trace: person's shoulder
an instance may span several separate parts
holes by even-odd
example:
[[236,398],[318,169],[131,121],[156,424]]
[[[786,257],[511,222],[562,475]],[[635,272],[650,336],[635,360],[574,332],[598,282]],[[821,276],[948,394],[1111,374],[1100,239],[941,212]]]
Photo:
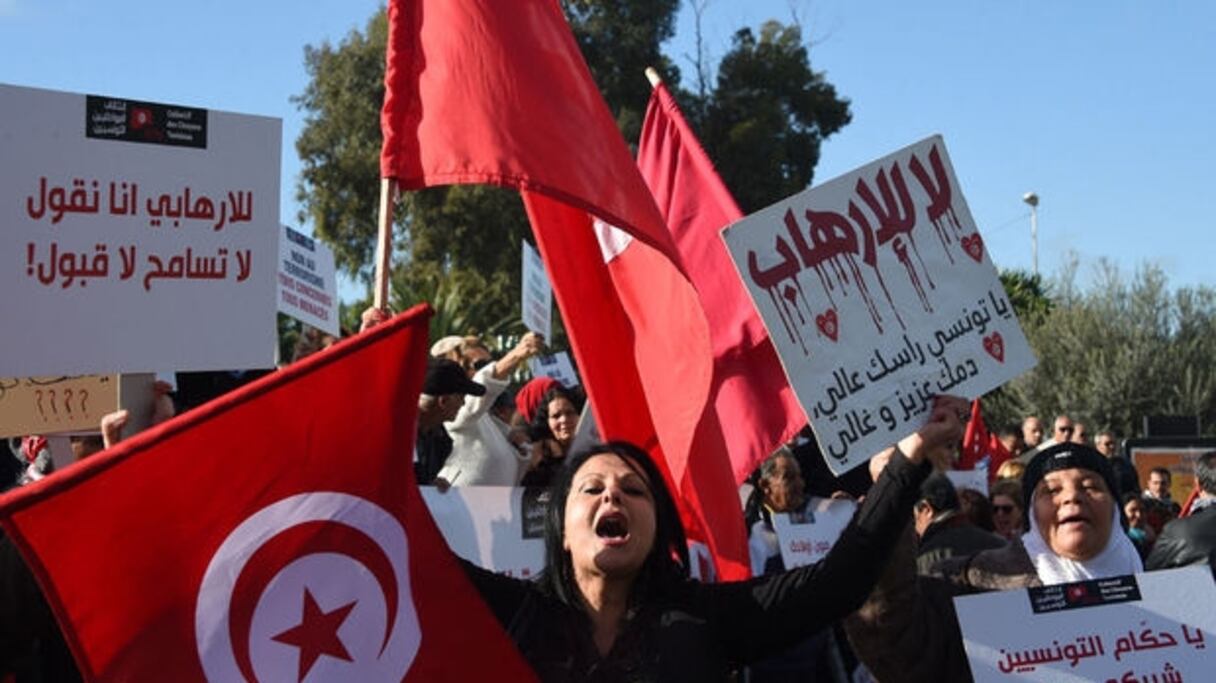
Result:
[[955,584],[963,586],[971,590],[1007,590],[1035,585],[1039,582],[1036,570],[1020,539],[1015,538],[999,547],[982,550],[971,555],[947,560],[940,565],[935,573]]

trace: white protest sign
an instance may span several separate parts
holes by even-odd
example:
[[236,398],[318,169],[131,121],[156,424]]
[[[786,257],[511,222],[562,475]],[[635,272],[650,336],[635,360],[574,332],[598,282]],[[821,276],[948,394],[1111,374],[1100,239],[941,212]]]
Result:
[[788,198],[747,217],[724,230],[723,238],[775,345],[795,393],[809,417],[831,471],[838,474],[866,461],[871,455],[917,429],[926,420],[936,393],[976,397],[1032,367],[1035,361],[959,188],[941,137],[932,137],[831,181]]
[[534,578],[544,569],[543,522],[548,492],[537,489],[491,486],[450,487],[445,494],[430,486],[419,487],[425,502],[452,551],[461,557],[483,568],[519,578]]
[[973,677],[978,683],[1013,680],[1138,682],[1143,681],[1210,681],[1216,669],[1216,585],[1207,567],[1190,567],[1038,588],[997,592],[955,598],[955,604]]
[[280,120],[178,106],[0,85],[0,292],[0,317],[11,323],[0,357],[0,377],[174,370],[210,370],[272,367],[276,340],[274,289],[279,190],[281,129]]
[[546,341],[552,340],[552,288],[539,254],[526,240],[522,242],[522,319],[528,329],[543,336]]
[[975,490],[987,496],[989,492],[988,475],[988,470],[986,465],[972,470],[948,470],[944,472],[946,476],[954,486],[957,491],[965,488]]
[[789,513],[772,514],[773,529],[777,536],[783,563],[787,569],[819,562],[828,553],[856,511],[856,503],[850,500],[836,500],[814,497],[806,512],[794,516]]
[[279,238],[278,291],[278,311],[336,337],[340,335],[337,304],[334,257],[332,250],[322,243],[283,224]]
[[531,370],[534,376],[543,376],[552,378],[568,388],[579,386],[579,380],[567,352],[562,351],[549,356],[536,356],[529,361]]

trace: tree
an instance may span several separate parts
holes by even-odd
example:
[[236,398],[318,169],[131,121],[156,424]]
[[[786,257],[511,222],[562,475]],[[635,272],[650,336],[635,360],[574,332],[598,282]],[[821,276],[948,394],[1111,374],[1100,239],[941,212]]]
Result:
[[732,49],[721,59],[716,87],[706,108],[702,143],[744,212],[748,214],[805,188],[811,183],[823,140],[850,122],[849,101],[840,98],[821,72],[813,72],[799,26],[770,21],[761,25],[758,39],[747,27],[735,33]]
[[1076,285],[1076,263],[1065,270],[1054,283],[1054,303],[1044,315],[1021,320],[1038,360],[1037,367],[1006,386],[1006,394],[1016,410],[1046,418],[1062,412],[1091,425],[1092,429],[1112,428],[1124,436],[1139,435],[1144,416],[1156,414],[1198,415],[1207,433],[1212,433],[1216,412],[1216,322],[1216,290],[1205,287],[1169,290],[1166,276],[1158,267],[1142,266],[1129,281],[1113,264],[1099,261],[1095,285],[1084,291]]

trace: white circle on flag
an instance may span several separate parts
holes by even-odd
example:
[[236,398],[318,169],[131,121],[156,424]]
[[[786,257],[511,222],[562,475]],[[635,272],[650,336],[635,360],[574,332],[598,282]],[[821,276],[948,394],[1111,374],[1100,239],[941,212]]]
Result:
[[[211,681],[262,680],[300,680],[302,649],[282,641],[281,636],[301,623],[306,593],[322,613],[343,612],[336,635],[346,656],[312,656],[306,680],[400,681],[411,665],[420,646],[421,632],[409,585],[408,544],[404,528],[393,515],[366,499],[337,492],[315,492],[295,495],[269,505],[246,519],[229,534],[211,559],[200,586],[195,613],[196,644],[205,676]],[[308,523],[319,523],[340,533],[371,541],[375,556],[370,564],[366,558],[335,551],[309,552],[266,568],[251,567],[250,561],[279,536]],[[247,570],[260,570],[267,580],[253,582],[259,593],[246,598],[256,603],[234,611],[234,591]],[[385,585],[376,567],[391,568],[390,585]],[[247,642],[232,642],[233,632],[246,634]]]

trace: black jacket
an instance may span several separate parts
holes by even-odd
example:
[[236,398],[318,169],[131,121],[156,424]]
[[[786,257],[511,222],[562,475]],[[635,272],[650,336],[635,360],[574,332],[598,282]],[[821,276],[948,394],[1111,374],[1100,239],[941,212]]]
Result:
[[565,604],[536,583],[507,578],[464,563],[467,574],[542,681],[723,681],[733,668],[779,652],[856,609],[862,603],[885,566],[930,468],[927,463],[915,467],[897,454],[868,495],[860,510],[823,562],[778,574],[739,582],[703,584],[688,579],[668,586],[632,613],[609,654],[601,658],[593,642],[590,621],[581,609]]
[[1207,563],[1209,558],[1216,549],[1216,505],[1210,505],[1187,517],[1174,520],[1165,525],[1145,563],[1147,571]]

